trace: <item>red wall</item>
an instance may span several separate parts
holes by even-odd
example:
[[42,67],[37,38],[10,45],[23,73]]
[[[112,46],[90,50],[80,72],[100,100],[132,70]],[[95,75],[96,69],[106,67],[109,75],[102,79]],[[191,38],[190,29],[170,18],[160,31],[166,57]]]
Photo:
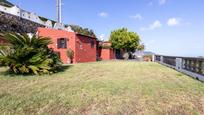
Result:
[[[69,62],[69,60],[66,53],[69,48],[71,48],[74,52],[74,56],[73,63],[89,62],[93,62],[96,61],[96,38],[94,38],[82,35],[77,34],[73,32],[68,32],[63,30],[59,30],[44,28],[39,28],[38,31],[38,35],[40,36],[53,38],[52,39],[53,44],[49,45],[49,47],[55,49],[53,50],[60,53],[60,57],[63,62],[65,64]],[[60,38],[67,38],[67,48],[65,49],[58,49],[57,46],[57,39],[59,39]],[[91,48],[91,41],[94,41],[94,48]],[[81,43],[81,47],[80,45]]]
[[116,59],[115,54],[115,50],[114,49],[110,49],[110,59]]
[[[95,62],[97,60],[96,53],[97,49],[96,51],[97,47],[96,49],[97,46],[96,45],[96,40],[97,39],[93,38],[90,37],[77,34],[76,39],[76,62]],[[94,47],[92,49],[91,45],[91,41],[95,42],[94,43]]]
[[[39,36],[48,37],[52,38],[52,41],[53,43],[49,45],[49,47],[55,49],[53,50],[60,53],[60,57],[64,64],[65,62],[65,64],[68,63],[68,59],[69,60],[66,53],[68,49],[69,48],[71,48],[74,52],[75,50],[75,33],[71,32],[63,31],[64,30],[59,30],[44,28],[39,28],[38,30],[38,34]],[[60,38],[67,38],[67,46],[68,48],[64,49],[60,48],[59,50],[57,47],[57,39],[59,39]],[[73,60],[74,64],[76,62],[75,58]],[[73,56],[75,57],[75,55]]]
[[114,49],[101,49],[101,59],[104,60],[108,60],[115,59],[115,53]]

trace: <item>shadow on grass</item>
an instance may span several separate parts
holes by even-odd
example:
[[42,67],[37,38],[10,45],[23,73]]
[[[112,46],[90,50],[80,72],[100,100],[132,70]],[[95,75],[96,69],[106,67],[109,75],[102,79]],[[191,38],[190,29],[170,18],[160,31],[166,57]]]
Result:
[[[10,72],[8,68],[7,70],[3,71],[0,72],[0,75],[7,77],[12,77],[23,76],[19,74],[18,75],[13,73],[11,71]],[[26,76],[28,76],[27,74]]]
[[58,72],[57,73],[65,72],[67,70],[73,67],[75,65],[64,65],[57,70]]
[[[41,75],[29,74],[15,74],[10,71],[9,72],[9,68],[6,68],[5,71],[0,71],[0,75],[7,77],[36,77]],[[56,72],[52,74],[41,74],[43,75],[41,76],[45,75],[51,75],[65,72],[67,70],[73,67],[75,65],[63,65],[63,66],[57,69],[56,68]]]

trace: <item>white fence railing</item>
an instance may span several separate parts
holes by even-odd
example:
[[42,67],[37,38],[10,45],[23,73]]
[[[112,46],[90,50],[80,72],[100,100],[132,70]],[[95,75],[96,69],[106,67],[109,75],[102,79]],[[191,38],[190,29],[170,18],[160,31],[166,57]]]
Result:
[[159,55],[155,55],[155,61],[166,66],[170,67],[188,75],[192,77],[201,81],[204,81],[204,58],[200,58],[184,57],[167,56]]

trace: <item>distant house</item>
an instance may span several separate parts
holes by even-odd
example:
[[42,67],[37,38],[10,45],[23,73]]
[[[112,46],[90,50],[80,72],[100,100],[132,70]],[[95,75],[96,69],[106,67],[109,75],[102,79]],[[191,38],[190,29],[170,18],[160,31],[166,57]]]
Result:
[[99,42],[98,52],[97,50],[98,54],[98,58],[99,56],[100,60],[108,60],[119,59],[123,59],[123,56],[126,51],[123,49],[114,49],[112,46],[111,42],[107,41],[103,42]]
[[155,53],[148,51],[137,51],[133,53],[133,57],[138,60],[141,61],[153,61],[153,57],[155,54]]
[[107,41],[105,42],[99,42],[99,47],[97,53],[98,51],[98,56],[100,59],[101,60],[109,60],[116,59],[116,56],[115,49],[111,47],[111,43]]

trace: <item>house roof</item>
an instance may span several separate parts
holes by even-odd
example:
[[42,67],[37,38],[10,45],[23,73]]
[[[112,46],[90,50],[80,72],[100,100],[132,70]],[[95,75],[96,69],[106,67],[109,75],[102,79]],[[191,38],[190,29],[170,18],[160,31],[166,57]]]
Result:
[[76,35],[88,37],[94,39],[98,40],[97,39],[97,38],[92,36],[84,35],[85,34],[76,33]]
[[105,41],[102,43],[112,43],[109,41]]

